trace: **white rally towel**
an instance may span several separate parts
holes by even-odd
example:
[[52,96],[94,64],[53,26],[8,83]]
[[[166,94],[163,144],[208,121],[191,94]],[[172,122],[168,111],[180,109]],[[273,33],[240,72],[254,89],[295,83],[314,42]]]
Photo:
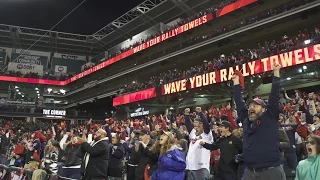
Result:
[[[87,164],[88,164],[90,158],[90,154],[89,153],[85,153],[84,160],[85,158],[85,170],[87,168]],[[109,140],[108,139],[106,136],[105,138],[103,138],[95,142],[96,141],[92,141],[90,144],[91,147],[95,146],[95,145],[101,141],[105,140]]]

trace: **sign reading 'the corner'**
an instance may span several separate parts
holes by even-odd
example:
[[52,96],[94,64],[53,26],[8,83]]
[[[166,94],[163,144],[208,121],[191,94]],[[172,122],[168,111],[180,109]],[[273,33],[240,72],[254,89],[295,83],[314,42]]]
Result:
[[65,116],[66,115],[66,111],[64,110],[49,110],[43,109],[43,113],[44,115],[57,116]]

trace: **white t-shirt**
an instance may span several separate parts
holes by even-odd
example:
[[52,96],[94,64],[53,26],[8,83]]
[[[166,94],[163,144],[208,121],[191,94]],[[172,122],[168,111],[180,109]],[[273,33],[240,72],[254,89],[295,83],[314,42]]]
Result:
[[208,150],[203,147],[199,144],[202,141],[212,144],[213,142],[213,136],[211,131],[207,134],[203,132],[200,136],[196,136],[196,130],[194,129],[189,133],[190,143],[189,148],[186,159],[187,165],[186,169],[189,170],[198,170],[204,168],[208,169],[209,173],[210,171],[210,150]]

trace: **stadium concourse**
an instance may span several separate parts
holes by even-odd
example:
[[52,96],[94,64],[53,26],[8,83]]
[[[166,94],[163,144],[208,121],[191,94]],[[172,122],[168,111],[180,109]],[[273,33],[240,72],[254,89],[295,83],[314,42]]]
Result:
[[[66,12],[58,24],[52,27],[50,18],[48,22],[39,24],[34,16],[28,16],[31,28],[23,24],[8,11],[0,12],[0,30],[0,179],[7,180],[33,179],[37,180],[54,179],[112,180],[311,180],[320,180],[320,45],[320,0],[281,0],[275,1],[253,0],[227,0],[219,1],[185,0],[158,0],[134,1],[136,7],[129,5],[116,5],[112,11],[127,12],[115,20],[111,19],[95,21],[98,13],[114,18],[116,13],[109,13],[109,5],[101,1],[92,2],[84,0],[78,4],[61,2],[62,7],[48,3],[34,1],[34,6],[43,7],[37,16],[59,18],[50,11],[61,8],[60,15]],[[70,26],[82,18],[84,24],[98,23],[92,27],[74,28]],[[14,10],[23,19],[24,8]],[[16,1],[15,8],[29,5]],[[13,5],[8,2],[0,5],[9,9]]]

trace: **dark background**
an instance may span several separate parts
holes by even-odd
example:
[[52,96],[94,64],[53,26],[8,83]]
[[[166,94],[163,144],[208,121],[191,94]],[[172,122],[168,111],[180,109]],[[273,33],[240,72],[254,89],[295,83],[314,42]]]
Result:
[[[4,24],[49,30],[51,28],[73,9],[84,0],[0,0],[0,24]],[[55,28],[52,30],[56,31],[80,34],[90,35],[101,29],[106,25],[124,14],[144,1],[145,0],[118,0],[114,1],[104,0],[85,0],[85,2],[80,6]]]

